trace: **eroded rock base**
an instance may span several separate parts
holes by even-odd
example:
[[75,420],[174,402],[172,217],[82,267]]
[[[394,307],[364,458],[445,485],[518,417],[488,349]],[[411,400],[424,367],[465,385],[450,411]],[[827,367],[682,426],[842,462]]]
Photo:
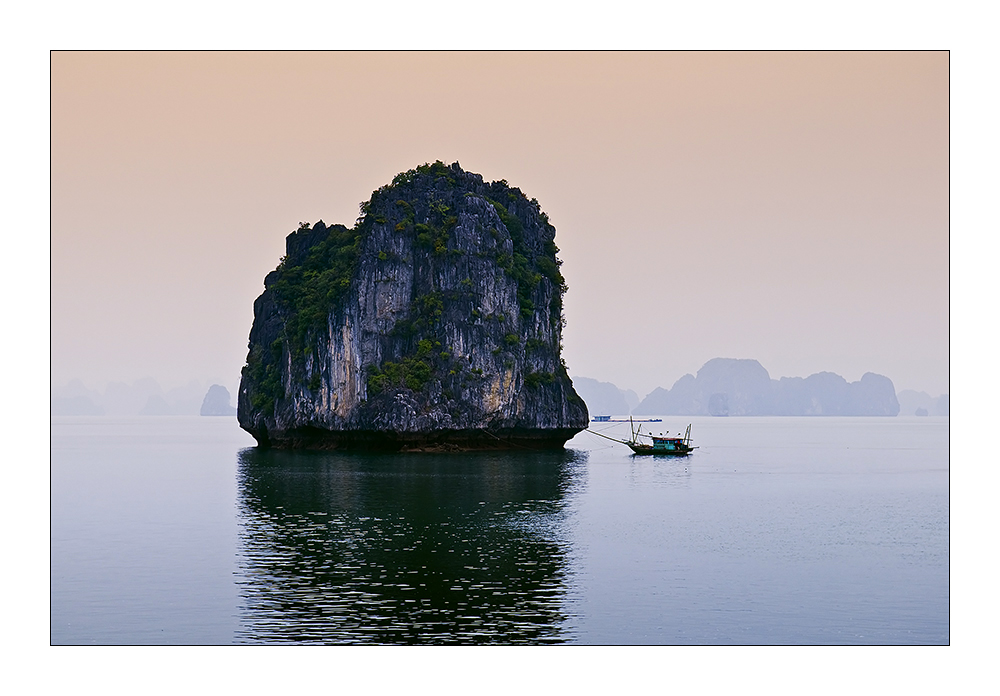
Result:
[[446,431],[425,434],[417,433],[398,433],[379,431],[350,431],[334,432],[308,427],[280,433],[252,433],[261,448],[394,452],[455,452],[513,450],[556,450],[563,449],[567,441],[581,430],[576,428],[537,430],[515,429],[491,431],[482,430]]

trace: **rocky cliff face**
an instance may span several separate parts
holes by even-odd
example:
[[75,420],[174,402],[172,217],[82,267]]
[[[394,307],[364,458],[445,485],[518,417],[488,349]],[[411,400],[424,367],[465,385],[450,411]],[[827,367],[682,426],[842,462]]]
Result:
[[503,181],[485,183],[480,176],[439,162],[406,172],[373,193],[355,227],[304,225],[286,238],[286,258],[265,280],[265,291],[254,304],[255,317],[238,398],[238,421],[262,446],[330,448],[424,449],[557,448],[588,424],[587,408],[575,392],[560,356],[564,282],[559,270],[553,228],[537,203]]

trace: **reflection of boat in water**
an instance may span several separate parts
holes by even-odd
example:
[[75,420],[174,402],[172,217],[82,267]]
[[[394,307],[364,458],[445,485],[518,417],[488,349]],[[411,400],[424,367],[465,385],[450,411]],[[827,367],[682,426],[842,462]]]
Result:
[[[627,441],[614,438],[592,431],[587,431],[604,438],[624,444],[631,448],[635,454],[643,454],[678,456],[685,456],[690,454],[696,447],[691,446],[691,440],[690,435],[691,425],[689,424],[684,435],[675,437],[663,436],[662,433],[658,436],[641,433],[641,424],[637,430],[633,424],[631,440]],[[651,443],[638,441],[640,437],[649,438]]]

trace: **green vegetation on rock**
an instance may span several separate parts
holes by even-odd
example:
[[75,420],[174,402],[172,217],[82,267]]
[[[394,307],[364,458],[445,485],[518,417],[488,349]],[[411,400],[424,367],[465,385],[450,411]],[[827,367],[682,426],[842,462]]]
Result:
[[[267,414],[273,413],[274,405],[284,394],[281,378],[283,351],[287,349],[294,369],[302,370],[307,356],[313,352],[312,332],[325,326],[330,312],[344,300],[358,262],[360,243],[363,236],[363,222],[350,229],[339,226],[325,227],[326,238],[312,245],[302,259],[283,258],[269,280],[268,286],[284,321],[281,336],[272,343],[269,351],[262,351],[258,345],[252,348],[243,371],[252,386],[251,401],[255,408]],[[313,374],[308,384],[310,389],[318,389],[320,385],[318,374]],[[302,223],[297,233],[303,234],[312,231],[307,223]]]
[[[497,258],[498,265],[518,283],[518,300],[522,316],[528,318],[534,313],[535,307],[531,298],[543,276],[553,282],[558,290],[553,311],[561,316],[562,304],[562,295],[568,289],[559,268],[561,261],[557,259],[558,248],[551,240],[545,243],[545,254],[535,255],[524,241],[523,224],[517,216],[510,213],[505,205],[488,197],[488,202],[493,206],[510,235],[513,245],[513,255],[499,254]],[[544,225],[550,227],[544,214],[540,213]],[[507,196],[516,199],[509,191]],[[537,207],[537,200],[532,203]]]
[[[449,397],[470,381],[482,376],[482,370],[455,358],[450,346],[443,345],[442,321],[471,320],[479,331],[492,332],[493,358],[502,352],[505,368],[530,351],[538,359],[551,349],[557,358],[561,347],[557,338],[540,339],[525,327],[538,326],[537,303],[547,304],[541,326],[562,323],[562,295],[567,289],[552,237],[556,233],[534,198],[530,200],[503,180],[486,184],[480,178],[438,161],[399,174],[360,205],[360,216],[353,227],[302,224],[289,238],[289,252],[266,281],[271,320],[262,334],[265,347],[253,344],[243,371],[252,407],[268,416],[285,396],[285,388],[315,391],[323,387],[318,349],[323,343],[331,315],[342,307],[358,271],[363,246],[374,232],[380,240],[367,252],[389,278],[397,264],[412,264],[414,279],[409,307],[384,336],[381,352],[388,360],[367,367],[366,384],[371,397],[399,388]],[[493,260],[501,271],[516,283],[517,314],[482,316],[480,277],[459,266],[459,275],[442,288],[442,281],[466,252],[470,232],[483,234],[476,256]],[[563,368],[554,372],[526,372],[525,384],[532,389],[569,379]],[[460,220],[472,220],[476,228],[463,229],[461,241],[454,236]],[[483,215],[484,201],[497,215]],[[487,326],[481,319],[499,322]]]
[[278,276],[271,286],[275,293],[279,304],[285,312],[285,330],[294,350],[300,350],[304,347],[308,333],[318,327],[324,327],[330,312],[345,297],[357,264],[362,233],[359,225],[352,229],[342,231],[331,227],[327,239],[310,248],[305,259],[300,264],[291,264],[286,257],[277,268]]
[[424,339],[419,342],[416,354],[404,358],[398,363],[386,361],[378,368],[370,368],[367,380],[369,390],[374,394],[378,394],[392,387],[405,387],[416,392],[422,391],[431,377],[434,370],[433,358],[431,354],[434,346],[430,340]]
[[255,388],[251,396],[251,402],[254,408],[266,414],[272,414],[275,403],[282,393],[280,363],[283,347],[283,342],[279,338],[270,345],[270,355],[265,355],[266,351],[262,346],[253,346],[248,357],[247,365],[243,369],[243,378],[250,377]]
[[554,384],[556,377],[555,373],[548,372],[529,372],[525,377],[525,385],[529,388],[536,388],[541,385]]

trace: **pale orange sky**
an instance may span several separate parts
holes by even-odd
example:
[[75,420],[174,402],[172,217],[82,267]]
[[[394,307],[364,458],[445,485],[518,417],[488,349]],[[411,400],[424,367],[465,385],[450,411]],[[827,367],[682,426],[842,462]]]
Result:
[[167,386],[196,378],[236,387],[245,357],[254,299],[283,252],[283,237],[302,221],[353,224],[361,201],[399,172],[437,158],[519,187],[540,202],[555,226],[567,280],[565,354],[570,373],[612,382],[643,395],[718,356],[757,358],[775,378],[832,370],[853,381],[869,370],[887,375],[901,389],[948,392],[948,53],[777,53],[70,53],[52,54],[52,378],[57,385],[79,376],[90,386],[151,375]]

